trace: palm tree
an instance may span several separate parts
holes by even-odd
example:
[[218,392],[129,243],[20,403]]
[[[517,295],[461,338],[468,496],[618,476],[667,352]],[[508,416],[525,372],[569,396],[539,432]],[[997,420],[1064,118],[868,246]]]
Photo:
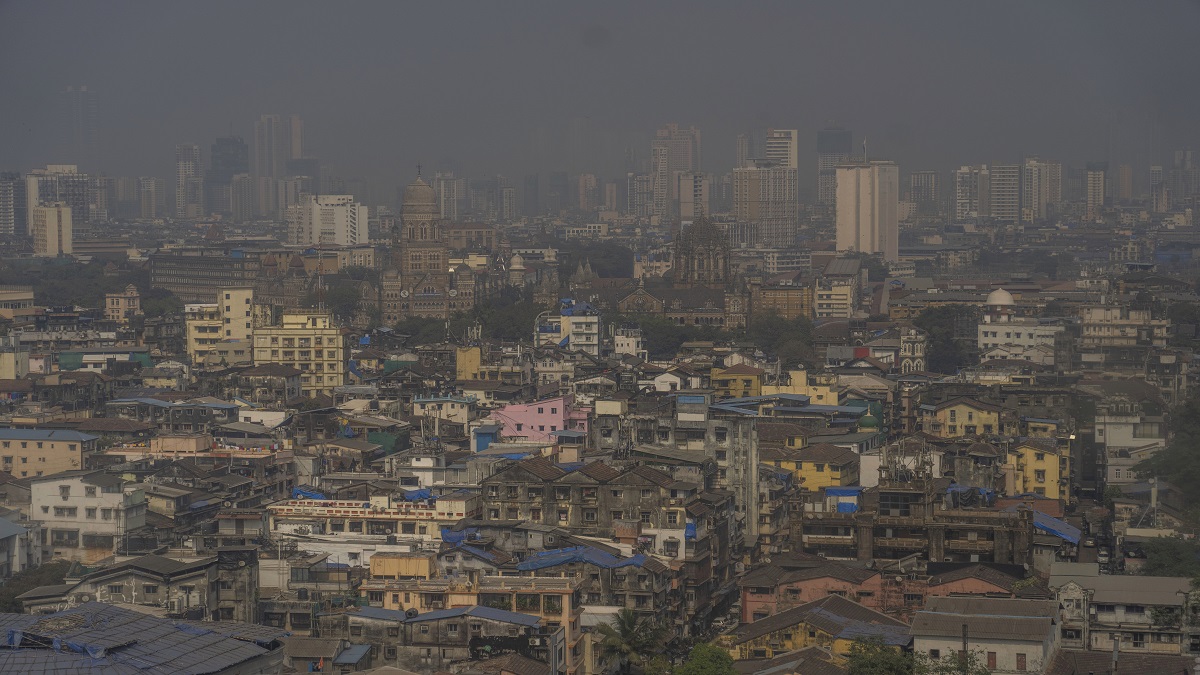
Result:
[[615,658],[620,666],[620,672],[629,673],[634,665],[641,666],[660,651],[668,633],[667,627],[661,623],[650,618],[640,617],[632,609],[622,608],[615,616],[611,623],[602,623],[597,626],[597,631],[601,636],[600,647],[606,658]]

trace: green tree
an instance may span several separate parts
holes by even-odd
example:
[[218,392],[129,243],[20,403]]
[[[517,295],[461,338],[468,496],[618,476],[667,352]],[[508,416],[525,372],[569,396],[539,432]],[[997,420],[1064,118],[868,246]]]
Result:
[[1167,537],[1157,537],[1144,542],[1141,547],[1146,557],[1138,572],[1143,575],[1156,576],[1189,577],[1193,578],[1200,577],[1200,544],[1192,540],[1186,540]]
[[880,640],[860,640],[852,643],[848,659],[849,675],[912,675],[915,667],[915,661],[912,654],[884,645]]
[[968,335],[973,335],[979,318],[978,309],[972,306],[960,305],[947,305],[927,308],[912,323],[928,333],[927,366],[929,370],[944,373],[955,373],[970,362],[970,354],[964,346]]
[[68,560],[55,560],[34,568],[23,570],[12,577],[6,582],[0,586],[0,612],[15,613],[22,613],[24,609],[21,601],[17,600],[17,596],[34,589],[43,586],[61,584],[71,564]]
[[1148,475],[1166,478],[1176,485],[1200,485],[1200,394],[1194,394],[1172,409],[1169,417],[1172,435],[1166,447],[1134,467],[1138,471]]
[[914,675],[990,675],[991,671],[986,665],[980,651],[969,651],[965,656],[957,654],[948,655],[940,659],[935,659],[923,654],[915,655],[915,662]]
[[624,608],[617,613],[611,623],[602,623],[597,626],[597,631],[601,635],[600,646],[606,657],[616,660],[622,672],[629,673],[632,666],[641,666],[649,662],[654,655],[660,651],[667,636],[667,630],[664,625],[652,619],[641,617],[631,609]]
[[738,675],[733,665],[733,660],[727,651],[715,645],[708,643],[702,643],[695,646],[690,652],[687,660],[680,668],[675,671],[675,675]]

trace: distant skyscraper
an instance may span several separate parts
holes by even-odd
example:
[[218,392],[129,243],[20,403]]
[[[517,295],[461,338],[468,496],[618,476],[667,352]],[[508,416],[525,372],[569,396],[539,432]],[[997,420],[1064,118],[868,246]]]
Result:
[[99,157],[98,143],[99,139],[99,118],[97,93],[86,86],[70,86],[63,92],[64,140],[65,150],[70,161],[84,166],[90,170],[94,170]]
[[251,159],[251,172],[256,180],[257,215],[270,217],[275,215],[279,207],[276,197],[277,187],[273,180],[287,176],[287,164],[289,160],[303,158],[303,123],[300,117],[295,115],[287,116],[269,114],[260,116],[254,127],[254,143]]
[[852,149],[852,133],[848,130],[837,128],[828,128],[818,132],[817,145],[817,170],[818,174],[817,185],[817,202],[834,207],[837,197],[837,167],[849,161]]
[[734,168],[744,168],[750,165],[750,161],[754,155],[752,139],[749,133],[741,133],[736,138],[736,155]]
[[232,201],[231,188],[234,176],[247,173],[250,171],[249,147],[241,137],[237,136],[217,138],[211,147],[210,165],[205,175],[205,189],[206,209],[208,213],[229,214],[232,210]]
[[141,219],[159,219],[165,216],[166,193],[164,183],[161,178],[151,177],[140,177],[138,181],[138,188],[140,208],[139,213]]
[[578,200],[578,206],[581,211],[591,211],[597,207],[599,200],[599,183],[595,174],[585,173],[578,176],[578,184],[577,188]]
[[712,180],[710,175],[697,172],[685,172],[676,174],[677,184],[676,190],[679,194],[678,209],[678,214],[681,221],[693,221],[711,213],[710,204],[710,197]]
[[954,174],[954,216],[956,220],[963,221],[979,218],[987,218],[990,214],[990,173],[987,165],[961,166]]
[[42,257],[56,257],[60,255],[70,255],[73,251],[72,209],[63,201],[39,204],[30,209],[30,232],[33,239],[34,256]]
[[1062,164],[1042,160],[1035,157],[1025,159],[1022,167],[1021,184],[1021,199],[1022,221],[1027,222],[1036,222],[1048,219],[1062,203]]
[[938,214],[941,210],[941,174],[936,171],[925,170],[927,171],[917,171],[910,174],[909,198],[916,206],[919,212],[926,215]]
[[229,188],[230,203],[229,210],[232,220],[237,223],[242,223],[252,221],[255,215],[255,180],[248,172],[233,176]]
[[695,126],[683,129],[673,122],[658,130],[651,144],[651,173],[653,177],[654,200],[652,214],[662,217],[672,217],[671,207],[678,198],[677,185],[675,174],[679,172],[700,172],[702,160],[701,132]]
[[1133,169],[1131,165],[1123,164],[1118,167],[1117,198],[1120,202],[1125,203],[1132,201],[1133,197]]
[[453,172],[436,172],[431,186],[436,194],[442,218],[454,222],[460,221],[463,215],[460,211],[461,197],[460,193],[466,190],[465,180],[456,178]]
[[1152,211],[1161,213],[1169,210],[1170,206],[1169,191],[1166,183],[1164,170],[1161,165],[1150,166],[1150,175],[1149,180]]
[[539,177],[537,173],[526,174],[524,181],[524,188],[522,197],[523,215],[528,218],[536,217],[542,214],[539,191]]
[[873,161],[868,163],[841,166],[836,169],[837,192],[836,206],[837,249],[866,253],[880,253],[888,262],[898,261],[899,169],[895,163],[888,161]]
[[990,170],[990,217],[997,221],[1014,223],[1020,221],[1021,209],[1020,189],[1022,169],[1021,165],[991,165]]
[[203,175],[201,151],[200,146],[195,144],[179,144],[175,150],[176,175],[175,194],[175,219],[193,219],[203,216]]
[[649,174],[641,173],[627,173],[626,178],[626,215],[638,217],[647,217],[651,215],[653,204],[653,179]]
[[798,140],[799,132],[795,130],[770,129],[767,133],[764,158],[783,168],[799,169]]
[[1086,218],[1091,221],[1098,221],[1102,219],[1107,197],[1106,193],[1107,181],[1107,162],[1089,162],[1086,171]]
[[72,209],[73,230],[77,233],[87,231],[98,198],[95,192],[99,183],[86,174],[80,173],[76,165],[55,165],[51,164],[44,169],[35,169],[25,176],[26,188],[25,204],[27,208],[47,203],[64,202]]
[[756,245],[772,248],[785,248],[795,245],[798,232],[799,204],[798,169],[781,166],[772,161],[764,159],[751,162],[751,166],[737,169],[733,173],[733,213],[740,223],[750,225],[750,231],[756,234],[746,236]]
[[0,173],[0,236],[24,236],[27,232],[26,184],[23,177],[18,173]]
[[545,210],[556,215],[565,210],[569,203],[569,185],[568,174],[563,171],[556,171],[549,174],[544,204]]

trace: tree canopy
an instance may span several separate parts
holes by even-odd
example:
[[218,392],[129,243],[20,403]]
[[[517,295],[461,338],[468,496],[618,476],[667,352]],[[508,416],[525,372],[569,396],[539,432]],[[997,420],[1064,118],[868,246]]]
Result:
[[973,337],[979,316],[977,307],[962,305],[946,305],[927,308],[912,322],[928,334],[927,366],[930,371],[952,374],[971,362],[971,352],[963,345],[969,335]]
[[1151,457],[1135,466],[1136,470],[1145,474],[1166,479],[1177,485],[1183,486],[1200,484],[1200,394],[1194,394],[1172,409],[1169,417],[1172,434],[1167,446]]
[[727,651],[715,645],[707,643],[702,643],[695,646],[689,653],[687,661],[675,671],[675,675],[736,675],[737,672],[733,665],[733,659]]
[[70,567],[71,563],[65,560],[56,560],[42,564],[35,568],[26,569],[16,574],[0,586],[0,612],[15,613],[23,613],[24,609],[22,603],[16,598],[21,594],[39,587],[63,583],[66,574]]
[[630,667],[634,665],[641,666],[649,662],[661,649],[667,635],[667,628],[662,624],[649,618],[641,617],[632,609],[624,608],[617,612],[611,623],[602,623],[597,626],[597,632],[601,635],[600,648],[607,657],[615,660],[622,672],[629,672]]
[[1139,574],[1151,576],[1166,576],[1200,578],[1200,544],[1195,541],[1163,537],[1156,537],[1146,541],[1140,546],[1146,557],[1139,570]]

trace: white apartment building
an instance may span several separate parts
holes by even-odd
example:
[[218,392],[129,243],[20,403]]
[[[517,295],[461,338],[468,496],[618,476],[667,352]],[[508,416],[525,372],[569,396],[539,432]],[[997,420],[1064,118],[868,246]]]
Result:
[[62,255],[69,255],[73,253],[73,230],[72,209],[64,202],[49,202],[40,205],[28,207],[30,232],[33,239],[34,255],[41,257],[56,257]]
[[862,253],[881,253],[888,262],[898,261],[899,168],[893,161],[873,161],[868,163],[841,166],[837,168],[837,202],[836,215],[837,245],[838,251],[854,251]]
[[369,210],[366,206],[356,203],[353,195],[303,195],[297,204],[287,209],[287,220],[289,239],[291,243],[305,245],[328,244],[343,246],[354,246],[367,243]]
[[33,478],[31,482],[31,519],[41,523],[45,547],[51,555],[65,559],[92,562],[111,556],[115,551],[122,535],[145,526],[148,506],[146,496],[139,485],[102,471],[80,470]]

